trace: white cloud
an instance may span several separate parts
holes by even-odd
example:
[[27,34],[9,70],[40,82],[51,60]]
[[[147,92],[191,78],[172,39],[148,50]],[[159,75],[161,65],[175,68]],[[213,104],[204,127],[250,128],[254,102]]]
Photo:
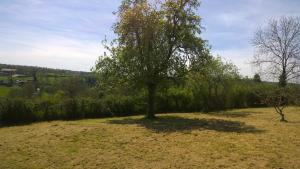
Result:
[[[8,45],[5,50],[0,50],[0,62],[9,64],[10,63],[24,65],[30,65],[47,67],[54,68],[61,68],[73,70],[89,71],[93,67],[98,56],[102,54],[104,50],[101,46],[101,42],[85,41],[56,36],[51,36],[38,39],[31,39],[24,43],[25,39],[17,41],[16,40],[12,41],[12,44],[15,44],[15,47]],[[1,49],[5,47],[0,45]]]
[[242,74],[240,75],[252,77],[254,74],[256,70],[255,69],[250,63],[253,57],[253,49],[251,48],[242,48],[244,49],[240,49],[218,50],[213,50],[212,52],[214,56],[220,55],[218,56],[220,56],[226,60],[228,60],[235,64],[239,69],[239,72]]

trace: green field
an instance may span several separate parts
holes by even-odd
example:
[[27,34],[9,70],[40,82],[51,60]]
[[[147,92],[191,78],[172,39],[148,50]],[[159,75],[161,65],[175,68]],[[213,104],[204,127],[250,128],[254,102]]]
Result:
[[[56,76],[58,77],[39,76],[40,83],[45,85],[46,84],[53,84],[59,81],[68,79],[69,78],[71,77],[67,76]],[[11,90],[20,87],[15,84],[14,85],[14,87],[9,87],[2,85],[0,85],[0,97],[6,97]],[[23,77],[15,77],[13,78],[14,84],[17,80],[20,80],[31,81],[32,79],[32,77],[26,76]],[[4,80],[7,81],[8,79],[8,77],[6,76],[0,76],[0,80]]]
[[300,108],[289,108],[287,115],[288,123],[281,123],[272,109],[246,109],[234,110],[226,112],[205,114],[201,113],[177,114],[170,114],[160,115],[158,120],[153,121],[145,120],[140,116],[121,118],[99,119],[90,120],[45,122],[22,126],[4,127],[0,128],[0,169],[40,168],[129,168],[229,168],[243,169],[250,168],[283,168],[296,169],[300,168]]
[[11,88],[12,87],[0,86],[0,97],[3,97],[8,96],[6,95],[10,92]]
[[6,76],[0,76],[0,80],[8,80],[8,77]]
[[[18,77],[13,77],[14,82],[16,80],[32,80],[32,77],[30,76],[22,76]],[[9,80],[9,77],[7,76],[0,76],[0,80]]]

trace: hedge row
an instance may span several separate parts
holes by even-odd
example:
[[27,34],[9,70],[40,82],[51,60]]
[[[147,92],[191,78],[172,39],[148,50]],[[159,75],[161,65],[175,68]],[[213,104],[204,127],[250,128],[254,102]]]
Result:
[[99,118],[117,116],[125,116],[137,114],[142,111],[140,107],[135,104],[134,105],[134,101],[128,98],[120,98],[117,100],[107,100],[85,99],[67,99],[63,100],[58,103],[50,100],[37,101],[24,99],[4,99],[0,100],[0,123],[4,124],[19,123],[28,123],[38,121],[65,120],[71,120],[89,118]]
[[[111,95],[101,99],[87,99],[78,97],[74,99],[66,99],[51,97],[45,99],[39,98],[41,100],[33,99],[16,98],[14,99],[0,99],[0,123],[4,124],[11,123],[25,123],[39,121],[64,120],[71,120],[89,118],[98,118],[118,116],[126,116],[140,114],[144,113],[147,108],[145,97],[134,96],[117,96]],[[208,111],[220,110],[232,108],[254,107],[263,106],[259,104],[259,98],[250,92],[239,91],[235,91],[234,94],[227,95],[213,96],[209,97],[204,93],[196,95],[186,90],[181,90],[169,90],[166,94],[159,93],[156,98],[156,112],[185,112]]]

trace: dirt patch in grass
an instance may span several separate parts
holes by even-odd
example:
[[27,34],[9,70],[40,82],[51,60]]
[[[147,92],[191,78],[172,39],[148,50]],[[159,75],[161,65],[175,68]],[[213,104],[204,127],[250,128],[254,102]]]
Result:
[[[300,168],[300,108],[289,108],[287,114],[288,123],[279,123],[279,117],[270,109],[247,109],[228,111],[229,117],[225,111],[221,114],[207,114],[199,113],[159,115],[159,119],[152,121],[147,120],[140,116],[125,118],[95,119],[91,120],[46,122],[27,125],[6,127],[0,128],[0,168],[10,169],[35,168],[96,168],[177,168],[263,168]],[[245,117],[242,113],[246,113]]]

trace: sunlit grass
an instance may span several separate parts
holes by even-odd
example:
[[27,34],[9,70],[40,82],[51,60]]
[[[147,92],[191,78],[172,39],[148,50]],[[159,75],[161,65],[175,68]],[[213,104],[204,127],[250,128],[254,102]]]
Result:
[[300,108],[289,108],[287,114],[288,123],[281,123],[278,116],[270,109],[262,109],[243,109],[224,112],[204,114],[200,113],[178,114],[171,114],[159,115],[158,120],[150,121],[140,116],[120,118],[98,119],[74,121],[66,121],[44,122],[30,125],[7,127],[0,128],[0,168],[101,168],[296,168],[300,168]]

